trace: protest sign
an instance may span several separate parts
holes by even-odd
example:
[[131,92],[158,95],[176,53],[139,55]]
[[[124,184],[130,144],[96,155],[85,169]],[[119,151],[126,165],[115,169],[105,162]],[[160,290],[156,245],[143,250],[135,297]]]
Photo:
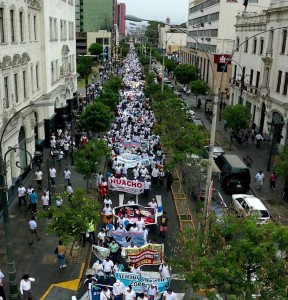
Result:
[[144,234],[143,230],[142,232],[136,231],[137,232],[129,231],[125,232],[115,230],[117,231],[111,231],[112,236],[115,240],[118,243],[122,246],[125,247],[130,245],[132,241],[137,247],[143,246],[145,243]]
[[138,217],[141,217],[145,224],[146,225],[150,225],[157,224],[157,209],[149,207],[146,207],[136,204],[132,205],[126,205],[115,207],[113,210],[113,215],[117,218],[124,216],[128,220],[130,224],[135,224],[138,219]]
[[142,165],[149,166],[150,162],[149,161],[149,157],[145,158],[141,158],[139,155],[126,152],[119,155],[117,157],[117,163],[123,164],[124,163],[127,168],[133,168],[137,166],[139,163],[140,167]]
[[137,266],[148,265],[158,265],[163,263],[164,248],[164,244],[153,244],[149,243],[145,245],[137,248],[135,248],[127,247],[123,248],[121,255],[131,264],[137,264]]
[[140,293],[145,291],[152,283],[155,283],[157,287],[158,292],[162,293],[165,292],[170,283],[170,277],[158,278],[145,277],[140,274],[137,274],[125,272],[116,272],[115,275],[115,279],[118,280],[118,279],[126,286],[124,287],[128,287],[128,285],[131,285],[133,290]]
[[[89,284],[89,300],[100,300],[100,294],[104,285],[99,284],[93,285],[95,284]],[[110,290],[112,293],[112,286],[107,286]]]
[[95,245],[92,245],[92,251],[101,261],[105,259],[109,256],[110,252],[110,250],[106,248]]
[[131,180],[126,179],[122,178],[109,177],[108,180],[108,185],[110,190],[114,190],[122,192],[126,192],[131,194],[138,195],[144,192],[144,183],[139,181]]

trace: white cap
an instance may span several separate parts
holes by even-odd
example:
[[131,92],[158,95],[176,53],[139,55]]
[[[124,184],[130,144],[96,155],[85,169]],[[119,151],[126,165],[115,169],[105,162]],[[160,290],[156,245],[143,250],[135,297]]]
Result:
[[116,281],[117,286],[118,285],[120,285],[120,280],[118,278]]

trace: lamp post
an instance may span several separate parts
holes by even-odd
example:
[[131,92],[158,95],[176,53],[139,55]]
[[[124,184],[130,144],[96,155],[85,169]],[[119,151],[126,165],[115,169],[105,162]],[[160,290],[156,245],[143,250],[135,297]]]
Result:
[[20,297],[17,286],[17,280],[13,249],[11,232],[9,216],[8,202],[7,191],[6,178],[7,172],[6,167],[6,163],[5,159],[7,154],[15,148],[10,148],[3,157],[3,152],[2,145],[5,132],[7,128],[10,124],[12,120],[20,114],[24,110],[30,107],[49,106],[52,104],[48,102],[42,102],[44,103],[38,102],[40,103],[31,103],[25,106],[15,113],[8,121],[5,125],[2,131],[0,139],[0,198],[2,206],[3,218],[5,238],[6,251],[8,268],[9,280],[9,287],[10,293],[9,300],[20,300]]

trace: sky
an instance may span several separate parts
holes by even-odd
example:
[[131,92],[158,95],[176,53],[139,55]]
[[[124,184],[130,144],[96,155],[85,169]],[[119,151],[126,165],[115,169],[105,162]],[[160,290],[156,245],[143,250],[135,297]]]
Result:
[[126,4],[126,14],[133,15],[141,18],[154,20],[165,21],[168,16],[172,24],[180,24],[187,21],[188,17],[188,6],[189,0],[118,0],[118,3],[122,2]]

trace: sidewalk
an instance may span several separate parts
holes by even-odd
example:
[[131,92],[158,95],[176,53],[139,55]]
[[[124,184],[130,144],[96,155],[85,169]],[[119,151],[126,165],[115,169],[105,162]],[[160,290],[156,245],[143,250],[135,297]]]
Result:
[[[231,145],[230,140],[230,130],[224,131],[224,121],[219,121],[219,109],[218,111],[216,130],[216,143],[220,146],[222,146],[227,154],[237,154],[241,159],[247,155],[249,155],[253,160],[252,167],[250,168],[251,176],[251,186],[250,184],[251,192],[254,194],[264,202],[275,221],[276,221],[282,224],[288,225],[288,203],[282,200],[282,191],[284,187],[284,178],[278,178],[276,184],[276,191],[271,191],[269,185],[269,180],[271,172],[266,172],[269,155],[271,150],[271,141],[264,141],[260,149],[256,149],[256,141],[253,145],[250,140],[249,143],[240,145],[235,141]],[[200,111],[196,110],[196,101],[195,96],[191,95],[187,96],[184,96],[184,102],[190,107],[195,110],[196,115],[201,119],[208,131],[211,131],[211,123],[206,118],[204,112],[204,106],[203,104]],[[265,181],[261,191],[257,191],[254,179],[255,176],[261,169],[265,175]],[[203,95],[202,99],[205,99]],[[177,88],[179,88],[178,84]]]

